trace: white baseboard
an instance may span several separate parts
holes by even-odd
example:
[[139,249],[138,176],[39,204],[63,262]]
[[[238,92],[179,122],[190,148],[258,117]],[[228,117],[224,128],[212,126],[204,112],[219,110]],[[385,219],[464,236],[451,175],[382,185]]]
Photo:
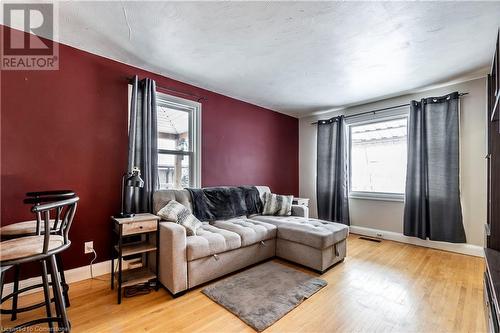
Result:
[[480,257],[484,257],[484,249],[480,246],[469,244],[462,244],[424,240],[413,237],[409,237],[399,233],[357,226],[350,226],[350,232],[354,234],[390,240],[414,245],[431,248],[453,252]]
[[[85,266],[79,267],[72,269],[66,270],[65,273],[66,282],[71,283],[80,281],[92,278],[91,277],[90,264]],[[93,264],[93,273],[94,277],[107,274],[111,272],[111,260],[106,261]],[[33,285],[42,283],[41,277],[39,276],[19,281],[19,289]],[[13,292],[13,283],[9,283],[4,285],[3,296],[7,295]],[[22,294],[27,294],[40,291],[41,287],[36,289],[33,289]]]

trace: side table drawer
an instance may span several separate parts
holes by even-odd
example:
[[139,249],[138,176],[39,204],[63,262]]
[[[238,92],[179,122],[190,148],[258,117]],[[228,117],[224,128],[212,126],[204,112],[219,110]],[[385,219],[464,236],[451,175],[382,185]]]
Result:
[[157,221],[153,220],[151,221],[144,221],[128,223],[123,224],[122,229],[122,234],[125,235],[135,234],[154,231],[157,230]]

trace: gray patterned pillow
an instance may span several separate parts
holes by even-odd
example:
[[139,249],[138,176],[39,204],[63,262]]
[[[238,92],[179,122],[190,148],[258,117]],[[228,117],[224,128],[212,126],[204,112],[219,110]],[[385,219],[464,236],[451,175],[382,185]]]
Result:
[[266,192],[264,195],[264,201],[263,215],[270,215],[287,216],[291,216],[291,211],[293,196],[289,195],[279,195],[271,193]]
[[187,235],[190,236],[196,235],[196,230],[203,225],[185,206],[174,200],[170,200],[168,204],[158,211],[157,215],[164,219],[168,221],[174,222],[183,226],[186,230]]

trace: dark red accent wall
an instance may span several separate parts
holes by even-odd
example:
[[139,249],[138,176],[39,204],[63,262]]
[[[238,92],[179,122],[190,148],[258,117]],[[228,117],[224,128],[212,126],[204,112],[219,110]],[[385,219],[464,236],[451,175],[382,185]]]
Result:
[[253,184],[270,186],[273,192],[298,195],[298,119],[180,82],[61,44],[59,48],[60,69],[56,71],[1,71],[1,224],[4,225],[32,218],[30,207],[22,203],[25,192],[30,191],[67,188],[75,190],[81,199],[76,218],[70,235],[73,245],[63,256],[67,269],[89,264],[91,256],[83,254],[83,242],[93,240],[99,262],[109,258],[111,231],[110,216],[119,211],[121,174],[126,170],[127,152],[127,79],[136,74],[156,80],[157,84],[207,97],[202,103],[202,186]]

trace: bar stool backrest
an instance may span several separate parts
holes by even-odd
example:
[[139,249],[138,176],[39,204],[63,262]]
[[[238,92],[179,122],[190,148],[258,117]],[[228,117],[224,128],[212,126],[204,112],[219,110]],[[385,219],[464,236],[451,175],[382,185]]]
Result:
[[[75,192],[68,190],[57,190],[53,191],[31,192],[25,194],[29,197],[24,200],[25,204],[40,205],[43,203],[54,202],[63,200],[71,198],[76,196]],[[54,212],[51,212],[53,223],[50,229],[50,233],[56,233],[61,228],[60,223],[62,220],[62,207],[58,207]],[[39,236],[42,232],[41,223],[36,223],[36,229],[35,234]],[[42,230],[48,230],[47,228]]]
[[74,191],[70,190],[52,190],[48,191],[28,192],[26,194],[27,197],[32,197],[36,198],[48,196],[74,196]]
[[57,228],[52,227],[51,232],[44,232],[44,244],[42,253],[47,254],[49,250],[49,244],[51,235],[59,235],[64,237],[64,244],[59,248],[50,250],[55,253],[59,250],[65,247],[70,243],[69,240],[68,235],[76,212],[77,204],[79,197],[72,197],[72,198],[41,204],[35,204],[32,208],[32,212],[36,214],[37,220],[37,230],[40,230],[43,222],[45,230],[50,230],[50,225],[51,213],[55,215],[57,220]]

